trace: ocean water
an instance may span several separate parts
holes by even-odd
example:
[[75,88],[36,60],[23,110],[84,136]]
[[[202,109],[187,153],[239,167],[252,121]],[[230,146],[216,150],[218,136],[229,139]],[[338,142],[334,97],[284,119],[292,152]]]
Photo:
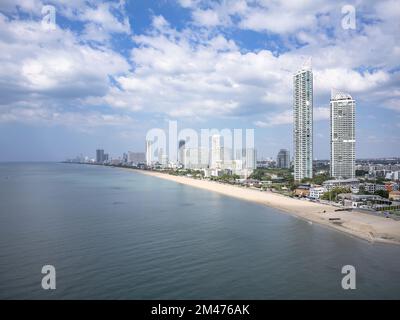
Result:
[[[372,244],[315,224],[311,225],[304,221],[270,208],[164,180],[121,169],[97,166],[54,163],[2,163],[0,169],[0,299],[266,299],[400,299],[400,245]],[[353,265],[356,269],[356,290],[343,290],[341,285],[343,265]],[[56,290],[42,290],[42,265],[53,265],[56,270]]]

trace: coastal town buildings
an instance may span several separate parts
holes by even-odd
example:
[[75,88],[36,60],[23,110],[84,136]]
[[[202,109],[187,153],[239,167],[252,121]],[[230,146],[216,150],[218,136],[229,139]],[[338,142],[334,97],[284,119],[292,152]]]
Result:
[[348,179],[341,179],[331,180],[327,180],[323,182],[323,187],[324,187],[328,190],[326,191],[331,191],[332,189],[340,187],[344,188],[348,188],[352,190],[356,190],[354,192],[359,189],[359,187],[360,183],[358,179],[352,178]]
[[278,154],[277,157],[276,164],[277,168],[290,168],[290,154],[289,150],[285,149],[281,149]]
[[136,152],[128,151],[128,162],[136,165],[140,163],[144,163],[146,159],[145,153],[141,152]]

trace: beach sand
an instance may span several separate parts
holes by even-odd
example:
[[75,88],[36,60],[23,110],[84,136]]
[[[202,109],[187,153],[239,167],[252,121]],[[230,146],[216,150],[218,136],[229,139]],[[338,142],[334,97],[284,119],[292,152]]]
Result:
[[[371,242],[380,242],[400,244],[400,221],[396,221],[392,219],[377,216],[357,211],[347,211],[335,212],[336,207],[303,200],[296,199],[270,192],[257,190],[205,180],[200,180],[182,176],[175,176],[159,172],[140,170],[134,170],[136,172],[172,181],[186,185],[219,193],[228,196],[265,205],[285,212],[293,215],[299,218],[326,226]],[[329,218],[340,218],[340,223],[335,223],[329,220]]]

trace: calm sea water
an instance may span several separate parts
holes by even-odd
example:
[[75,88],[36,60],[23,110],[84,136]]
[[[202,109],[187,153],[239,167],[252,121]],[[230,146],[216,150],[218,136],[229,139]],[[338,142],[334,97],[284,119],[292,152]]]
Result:
[[[400,246],[368,243],[320,226],[314,225],[267,207],[242,201],[194,188],[120,169],[85,165],[59,164],[0,164],[0,298],[35,299],[204,299],[297,299],[400,298]],[[47,264],[55,265],[57,277],[57,289],[45,291],[41,287],[41,267]],[[357,269],[357,290],[343,290],[341,286],[341,268],[349,263]]]

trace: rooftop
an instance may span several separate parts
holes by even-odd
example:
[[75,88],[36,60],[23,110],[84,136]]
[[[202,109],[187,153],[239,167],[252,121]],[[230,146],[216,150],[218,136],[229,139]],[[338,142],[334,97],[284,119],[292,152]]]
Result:
[[352,100],[352,98],[350,94],[336,90],[337,89],[332,89],[331,92],[331,100]]

